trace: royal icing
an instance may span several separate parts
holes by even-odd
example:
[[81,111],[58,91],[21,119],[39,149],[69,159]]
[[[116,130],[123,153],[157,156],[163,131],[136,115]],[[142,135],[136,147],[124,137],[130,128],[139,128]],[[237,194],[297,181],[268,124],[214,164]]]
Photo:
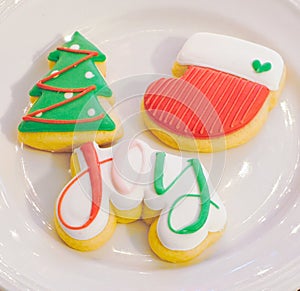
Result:
[[284,62],[281,56],[273,50],[258,44],[229,36],[203,32],[201,32],[191,36],[184,45],[177,56],[177,62],[182,65],[192,65],[204,67],[207,67],[232,74],[266,86],[270,90],[275,91],[279,89],[284,70]]
[[204,67],[190,66],[180,79],[160,79],[152,83],[145,92],[144,99],[144,107],[148,116],[162,127],[172,132],[184,136],[204,139],[218,137],[232,133],[240,129],[252,121],[263,105],[267,98],[270,92],[268,88],[262,85],[227,73]]
[[145,143],[139,140],[132,142],[124,142],[111,148],[98,148],[96,144],[90,143],[79,148],[76,152],[81,171],[68,183],[58,198],[56,210],[59,223],[67,234],[79,240],[89,239],[100,233],[107,225],[109,210],[109,200],[113,203],[116,208],[122,210],[131,210],[144,202],[150,209],[159,211],[160,215],[157,226],[157,234],[162,244],[171,250],[188,250],[198,245],[205,239],[209,232],[215,232],[223,230],[226,222],[226,212],[222,202],[213,188],[203,167],[198,159],[187,159],[154,150]]
[[48,59],[55,63],[53,69],[42,79],[36,84],[30,92],[30,95],[38,98],[29,111],[23,118],[23,122],[19,126],[19,131],[24,132],[59,132],[82,131],[103,130],[110,131],[115,129],[115,124],[99,103],[98,96],[111,97],[112,93],[101,74],[96,67],[95,62],[104,62],[107,57],[79,33],[75,32],[70,40],[53,52],[49,54]]

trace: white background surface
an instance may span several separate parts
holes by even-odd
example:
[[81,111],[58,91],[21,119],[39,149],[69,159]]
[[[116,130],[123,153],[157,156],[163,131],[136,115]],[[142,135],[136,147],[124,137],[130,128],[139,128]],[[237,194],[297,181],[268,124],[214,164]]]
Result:
[[[166,1],[87,1],[55,0],[49,1],[27,0],[14,2],[1,0],[0,5],[0,74],[1,78],[0,137],[0,281],[2,286],[12,290],[90,290],[255,290],[297,290],[300,286],[300,204],[299,140],[300,84],[300,4],[298,0],[230,1]],[[203,31],[228,34],[266,45],[278,51],[285,60],[288,71],[286,87],[276,108],[271,112],[267,122],[257,137],[244,146],[217,154],[200,154],[201,159],[210,172],[213,181],[228,211],[228,225],[223,238],[207,251],[201,259],[187,265],[175,265],[162,262],[153,255],[147,244],[147,227],[141,222],[129,225],[119,225],[112,239],[102,249],[89,253],[79,253],[68,248],[60,241],[53,228],[53,209],[57,195],[69,178],[69,155],[46,153],[23,147],[17,141],[17,128],[28,102],[28,92],[37,80],[48,71],[46,59],[49,52],[63,42],[63,37],[76,30],[80,31],[108,55],[108,80],[115,93],[117,102],[116,106],[124,123],[126,138],[137,134],[156,148],[167,149],[147,132],[138,114],[141,96],[148,84],[162,74],[169,74],[175,56],[187,38],[194,32]]]

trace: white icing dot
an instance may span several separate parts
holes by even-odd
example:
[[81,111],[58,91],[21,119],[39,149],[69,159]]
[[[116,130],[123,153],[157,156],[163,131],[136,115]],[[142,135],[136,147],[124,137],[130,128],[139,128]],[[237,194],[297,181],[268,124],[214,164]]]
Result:
[[39,113],[35,115],[37,117],[41,117],[42,116],[42,112]]
[[71,34],[64,37],[65,42],[68,42],[72,40],[73,36],[73,34]]
[[80,48],[81,47],[77,44],[72,44],[74,45],[70,46],[70,49],[79,50]]
[[73,97],[73,93],[71,92],[66,92],[64,95],[65,98],[68,99],[72,98]]
[[90,108],[87,113],[89,116],[94,116],[96,112],[94,108]]
[[[60,71],[56,70],[55,70],[50,73],[52,75]],[[53,78],[56,78],[60,75],[58,75]]]
[[85,77],[88,79],[90,79],[94,77],[94,74],[91,72],[89,71],[85,73]]

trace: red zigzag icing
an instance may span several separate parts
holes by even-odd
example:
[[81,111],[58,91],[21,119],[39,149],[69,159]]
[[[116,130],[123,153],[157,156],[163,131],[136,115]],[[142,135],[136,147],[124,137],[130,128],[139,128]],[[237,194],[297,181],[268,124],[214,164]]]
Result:
[[91,122],[99,120],[104,118],[104,113],[94,117],[82,119],[68,120],[50,119],[36,118],[35,116],[41,113],[43,113],[62,106],[68,103],[73,102],[78,99],[82,97],[91,91],[95,90],[97,86],[90,86],[86,88],[60,88],[47,85],[45,83],[50,80],[70,70],[80,64],[93,57],[98,55],[98,53],[93,51],[87,50],[80,50],[62,47],[57,48],[57,50],[73,53],[86,54],[86,56],[74,63],[44,78],[37,83],[38,87],[45,90],[66,93],[79,93],[79,94],[71,98],[44,108],[30,113],[23,117],[23,121],[31,121],[43,123],[58,124],[70,124]]

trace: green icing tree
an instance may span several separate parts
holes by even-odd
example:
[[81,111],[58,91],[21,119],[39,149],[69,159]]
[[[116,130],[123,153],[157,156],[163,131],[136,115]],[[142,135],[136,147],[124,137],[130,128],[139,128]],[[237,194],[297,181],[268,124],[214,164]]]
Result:
[[112,96],[112,92],[105,82],[104,78],[97,68],[94,62],[104,62],[107,57],[79,33],[75,32],[72,37],[72,39],[56,50],[50,53],[48,57],[49,61],[55,62],[53,69],[40,81],[34,86],[30,92],[30,96],[37,97],[37,100],[30,109],[19,126],[19,132],[62,132],[85,131],[113,131],[116,127],[113,121],[105,111],[99,102],[98,96],[103,96],[108,98]]

